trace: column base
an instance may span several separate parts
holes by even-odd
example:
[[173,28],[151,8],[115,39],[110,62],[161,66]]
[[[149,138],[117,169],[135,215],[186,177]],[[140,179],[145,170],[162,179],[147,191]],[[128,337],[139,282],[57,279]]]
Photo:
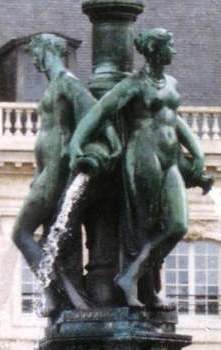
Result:
[[46,337],[39,343],[39,350],[105,350],[144,350],[179,350],[191,344],[191,337],[189,336],[175,334],[176,312],[152,312],[124,307],[112,309],[114,308],[95,309],[88,311],[64,311],[55,319],[50,324],[46,332]]

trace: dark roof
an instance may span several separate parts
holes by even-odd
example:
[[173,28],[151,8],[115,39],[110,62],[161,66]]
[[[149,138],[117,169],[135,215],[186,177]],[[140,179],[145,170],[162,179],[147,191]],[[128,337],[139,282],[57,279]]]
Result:
[[[143,0],[146,5],[144,13],[140,15],[136,25],[136,31],[142,30],[146,27],[164,27],[174,32],[175,44],[178,52],[173,64],[169,70],[178,80],[184,104],[193,105],[220,105],[221,87],[221,43],[220,39],[221,27],[220,15],[221,11],[221,0],[200,0],[196,1],[190,0]],[[1,9],[0,14],[0,47],[9,43],[31,35],[38,32],[56,32],[73,39],[82,40],[82,44],[78,50],[78,74],[85,82],[91,73],[91,25],[86,16],[82,14],[81,7],[82,0],[0,0]],[[141,64],[141,57],[136,54],[136,67]]]
[[[29,43],[31,38],[33,35],[42,34],[42,32],[37,32],[39,33],[34,33],[30,35],[21,38],[13,39],[12,39],[0,48],[0,56],[7,54],[10,51],[15,48]],[[47,34],[54,34],[59,36],[65,39],[72,48],[78,49],[82,41],[71,38],[56,32],[47,32]]]

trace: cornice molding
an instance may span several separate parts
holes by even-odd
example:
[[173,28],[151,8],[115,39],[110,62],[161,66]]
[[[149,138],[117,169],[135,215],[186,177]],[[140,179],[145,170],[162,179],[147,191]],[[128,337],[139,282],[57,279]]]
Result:
[[186,241],[210,240],[215,241],[221,243],[221,233],[220,235],[221,220],[208,220],[204,219],[206,220],[195,220],[190,223],[188,232],[184,239]]
[[0,175],[15,175],[13,174],[20,175],[27,175],[32,176],[33,172],[36,167],[36,163],[31,161],[15,161],[17,160],[11,161],[1,161],[0,159]]

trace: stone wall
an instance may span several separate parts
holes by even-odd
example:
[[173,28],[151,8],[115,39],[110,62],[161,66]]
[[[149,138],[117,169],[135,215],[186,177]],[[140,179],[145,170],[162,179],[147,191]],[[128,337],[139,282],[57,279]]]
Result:
[[[187,0],[183,1],[172,0],[168,1],[160,0],[143,0],[146,5],[144,14],[140,16],[136,26],[136,31],[141,30],[146,27],[161,26],[169,29],[174,33],[176,46],[178,53],[170,70],[179,82],[184,105],[220,105],[221,87],[221,45],[220,41],[221,23],[219,16],[221,12],[221,4],[220,0],[201,0],[197,1]],[[90,46],[90,37],[91,27],[86,16],[81,13],[81,6],[82,0],[35,0],[36,1],[28,0],[0,0],[1,9],[0,18],[0,47],[10,40],[41,31],[54,31],[77,39],[84,40],[78,52],[79,71],[78,75],[86,81],[91,71],[90,57],[91,53]],[[136,57],[136,67],[141,64],[140,57]]]
[[196,1],[188,0],[172,0],[168,1],[160,0],[144,0],[147,4],[144,15],[141,16],[137,27],[141,29],[147,26],[161,26],[171,30],[174,34],[177,52],[173,66],[170,70],[179,82],[180,88],[182,95],[182,104],[189,105],[220,105],[221,87],[221,44],[220,40],[221,26],[220,16],[221,10],[221,0],[200,0]]
[[81,70],[81,76],[88,76],[88,72],[90,69],[90,50],[88,46],[91,27],[87,19],[87,17],[81,14],[81,0],[33,0],[9,0],[0,0],[1,9],[0,14],[0,47],[4,45],[11,40],[27,36],[34,33],[43,32],[55,32],[77,39],[84,40],[84,44],[80,50],[79,55],[79,59]]

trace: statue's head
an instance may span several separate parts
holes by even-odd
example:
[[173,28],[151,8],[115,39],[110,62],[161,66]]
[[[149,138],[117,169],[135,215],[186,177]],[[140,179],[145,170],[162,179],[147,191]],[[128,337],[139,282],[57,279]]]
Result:
[[137,51],[141,54],[146,58],[147,62],[152,63],[163,65],[167,65],[171,63],[172,57],[176,52],[173,47],[173,34],[170,32],[162,28],[156,28],[148,30],[141,33],[136,37],[134,42],[136,47]]
[[55,56],[62,58],[66,55],[67,49],[67,45],[66,40],[54,34],[35,34],[37,35],[33,36],[28,46],[29,51],[31,52],[33,57],[34,63],[39,70],[41,71],[45,71],[46,67],[45,66],[45,58],[48,52]]

